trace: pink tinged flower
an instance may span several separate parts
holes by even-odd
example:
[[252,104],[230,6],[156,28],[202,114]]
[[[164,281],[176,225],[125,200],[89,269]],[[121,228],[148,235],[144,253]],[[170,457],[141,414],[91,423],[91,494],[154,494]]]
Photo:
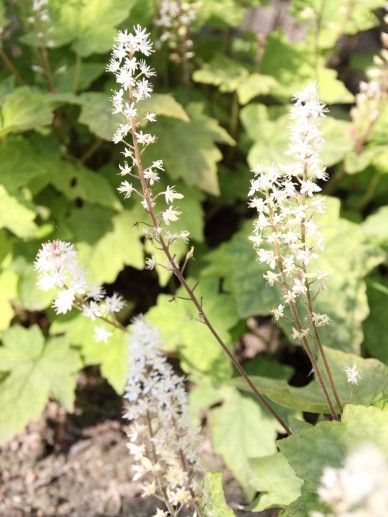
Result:
[[112,335],[112,332],[108,331],[106,328],[99,326],[94,328],[94,338],[97,343],[107,343],[109,339]]

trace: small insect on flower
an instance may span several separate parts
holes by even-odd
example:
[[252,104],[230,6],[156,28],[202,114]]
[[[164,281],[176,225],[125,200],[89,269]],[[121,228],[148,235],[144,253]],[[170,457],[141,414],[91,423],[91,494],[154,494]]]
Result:
[[356,365],[352,365],[354,366],[346,366],[345,369],[345,373],[347,378],[347,382],[350,384],[358,385],[361,378]]

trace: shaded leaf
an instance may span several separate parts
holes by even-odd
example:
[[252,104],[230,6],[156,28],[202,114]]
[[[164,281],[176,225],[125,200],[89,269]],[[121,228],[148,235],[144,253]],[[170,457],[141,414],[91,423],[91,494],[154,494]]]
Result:
[[[353,354],[343,352],[339,350],[325,348],[327,358],[338,394],[342,404],[359,404],[368,405],[383,398],[388,394],[388,368],[376,359],[365,359]],[[261,393],[265,394],[272,400],[283,406],[297,410],[315,413],[328,413],[327,405],[323,397],[319,383],[316,379],[306,386],[301,388],[290,386],[286,381],[262,377],[251,376],[252,380]],[[359,384],[352,387],[348,384],[344,367],[351,367],[355,365],[360,375]],[[231,383],[243,390],[250,390],[242,379],[234,378]],[[321,357],[317,360],[322,373],[326,379]]]
[[250,461],[252,472],[251,486],[260,494],[256,500],[250,506],[250,511],[259,512],[271,508],[278,508],[287,506],[298,498],[301,492],[302,480],[296,476],[295,472],[290,466],[282,453],[278,453],[273,455],[260,458]]
[[279,424],[270,416],[252,399],[244,396],[235,390],[225,390],[224,401],[222,406],[213,410],[210,416],[212,439],[215,452],[222,455],[227,466],[233,473],[249,498],[255,493],[250,483],[253,475],[251,460],[276,452],[275,440]]
[[74,241],[79,251],[81,263],[85,264],[91,281],[96,283],[113,282],[120,271],[127,265],[142,269],[144,264],[143,250],[139,240],[140,236],[134,227],[139,220],[139,211],[135,210],[125,210],[118,214],[96,206],[86,205],[83,207],[72,211],[68,223],[74,235]]

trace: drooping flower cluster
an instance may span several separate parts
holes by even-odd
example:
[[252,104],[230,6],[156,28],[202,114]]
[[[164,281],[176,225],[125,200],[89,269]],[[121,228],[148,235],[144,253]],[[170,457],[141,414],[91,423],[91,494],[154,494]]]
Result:
[[[156,120],[156,114],[148,112],[144,113],[141,102],[151,96],[153,89],[149,79],[155,75],[155,71],[139,55],[148,56],[154,51],[146,30],[137,25],[133,32],[121,31],[117,34],[112,54],[107,70],[114,73],[118,88],[112,95],[113,114],[121,116],[121,120],[113,137],[115,144],[123,143],[124,147],[123,153],[125,160],[120,166],[119,175],[124,178],[117,190],[126,198],[136,195],[140,197],[142,206],[151,218],[151,226],[147,225],[146,236],[155,242],[160,244],[162,237],[164,241],[163,246],[169,247],[178,240],[188,241],[189,233],[185,231],[173,232],[170,225],[178,220],[181,213],[173,204],[175,200],[183,199],[183,195],[176,191],[174,186],[167,185],[164,190],[154,193],[153,188],[161,179],[164,168],[163,160],[156,160],[150,163],[147,167],[143,166],[141,157],[144,151],[148,146],[156,141],[156,137],[146,131],[146,125]],[[147,260],[147,269],[155,267],[156,261],[153,257]],[[162,266],[171,269],[171,263]]]
[[[124,302],[120,296],[115,293],[111,296],[107,296],[105,290],[100,286],[88,283],[84,269],[80,265],[77,251],[71,243],[55,240],[43,244],[37,255],[34,266],[38,274],[38,287],[45,291],[56,288],[57,292],[52,304],[56,314],[65,314],[75,307],[82,311],[83,315],[93,321],[106,319],[108,323],[115,313],[120,312],[124,306]],[[106,342],[112,334],[105,325],[95,326],[95,341],[100,342]]]
[[[291,131],[288,154],[292,157],[292,162],[284,165],[258,166],[253,170],[254,176],[249,194],[252,199],[250,205],[258,211],[258,217],[254,224],[254,234],[251,238],[260,262],[268,266],[265,278],[270,286],[277,284],[281,287],[283,294],[283,303],[273,310],[274,319],[282,318],[286,306],[305,298],[314,281],[323,288],[325,276],[324,272],[314,273],[308,272],[308,266],[319,257],[317,251],[323,248],[323,240],[312,217],[313,213],[322,213],[323,207],[322,200],[313,196],[321,190],[316,180],[327,180],[327,175],[321,164],[319,154],[324,142],[320,132],[320,123],[324,115],[325,108],[318,98],[315,84],[311,84],[295,97],[290,115],[291,123],[290,127]],[[314,325],[318,327],[329,323],[329,318],[325,315],[313,312],[310,316]],[[298,339],[302,332],[307,334],[308,328],[294,328],[293,336]]]
[[[367,71],[367,76],[369,80],[360,82],[360,90],[356,97],[356,104],[351,110],[351,114],[355,143],[354,149],[357,154],[361,152],[370,134],[372,129],[382,112],[383,108],[388,96],[388,33],[383,32],[381,36],[382,46],[383,47],[379,55],[374,56],[374,67]],[[388,14],[384,19],[384,23],[388,23]]]
[[162,32],[160,39],[161,44],[166,41],[171,51],[170,54],[170,60],[179,64],[189,60],[194,57],[193,46],[193,42],[190,36],[192,27],[196,19],[196,12],[199,6],[199,2],[190,2],[182,0],[161,0],[159,8],[159,15],[155,24],[161,28]]
[[191,423],[188,411],[187,398],[182,379],[175,374],[161,350],[162,345],[158,331],[146,323],[140,316],[133,322],[130,343],[131,356],[129,373],[125,396],[128,406],[125,416],[131,423],[128,433],[129,440],[128,447],[135,463],[133,467],[134,480],[142,480],[143,497],[156,494],[165,501],[169,514],[159,511],[158,515],[177,515],[182,508],[194,504],[199,490],[197,449],[198,443],[198,431]]
[[[331,511],[328,515],[332,517],[386,517],[388,505],[388,492],[387,488],[388,476],[388,460],[374,445],[366,444],[349,454],[342,468],[325,467],[318,490],[319,499],[328,505]],[[312,512],[310,517],[324,517],[321,512]]]

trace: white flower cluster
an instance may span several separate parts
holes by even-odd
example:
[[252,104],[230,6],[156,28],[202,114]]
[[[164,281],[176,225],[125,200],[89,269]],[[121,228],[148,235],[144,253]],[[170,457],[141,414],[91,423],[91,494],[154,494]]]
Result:
[[[298,300],[305,301],[309,290],[313,284],[316,290],[325,286],[324,281],[326,276],[324,272],[312,273],[307,270],[311,262],[319,257],[317,251],[323,248],[323,239],[313,219],[313,214],[323,212],[322,199],[313,196],[321,190],[316,180],[327,180],[327,175],[321,164],[319,154],[324,142],[320,132],[320,123],[324,116],[325,109],[324,104],[319,101],[315,84],[311,84],[295,96],[290,115],[291,123],[290,128],[291,132],[288,153],[292,158],[292,162],[285,165],[257,166],[253,171],[254,175],[249,193],[252,199],[250,205],[258,211],[258,217],[254,224],[254,233],[251,239],[258,255],[258,260],[268,266],[268,270],[264,276],[270,286],[277,284],[281,287],[284,302],[274,309],[273,314],[276,320],[283,316],[286,305],[295,304]],[[329,319],[326,315],[310,312],[310,324],[319,327],[328,323]],[[303,334],[307,335],[308,330],[299,326],[293,330],[293,337],[300,340]]]
[[[332,511],[328,514],[332,517],[383,517],[387,516],[388,500],[388,460],[374,445],[366,444],[349,454],[342,468],[325,467],[318,490],[319,499],[328,505]],[[321,512],[312,512],[310,517],[324,517]]]
[[131,361],[125,395],[128,402],[128,409],[124,417],[132,422],[128,433],[129,441],[128,448],[135,461],[133,468],[134,480],[142,480],[143,496],[156,495],[164,499],[170,513],[165,513],[161,510],[155,515],[177,515],[182,507],[195,504],[195,499],[199,489],[197,448],[198,444],[198,430],[192,425],[188,412],[187,397],[182,379],[177,376],[161,351],[160,335],[157,330],[146,323],[140,316],[133,322],[130,342],[131,346]]
[[53,28],[51,25],[51,20],[50,15],[48,9],[49,0],[32,0],[32,15],[28,18],[28,22],[36,26],[37,30],[37,34],[40,44],[44,46],[50,47],[54,45],[54,42],[49,38],[49,34],[53,32]]
[[199,6],[199,2],[192,2],[177,0],[161,0],[159,8],[159,16],[154,23],[161,28],[162,32],[160,39],[161,43],[166,42],[171,50],[170,59],[174,62],[181,63],[190,59],[194,56],[192,39],[190,38],[191,28],[196,19],[196,12]]
[[[388,93],[388,33],[383,32],[381,38],[383,48],[379,55],[374,56],[374,62],[375,66],[367,72],[369,81],[362,81],[360,84],[360,91],[356,96],[356,104],[351,110],[351,116],[353,124],[355,144],[354,148],[357,153],[361,152],[367,140],[374,125],[377,121],[382,112],[384,103],[386,102]],[[388,15],[386,15],[383,22],[388,23]]]
[[[113,138],[114,143],[124,143],[123,153],[125,160],[120,167],[119,175],[128,179],[123,180],[117,190],[126,198],[136,195],[140,197],[143,208],[151,215],[152,223],[152,229],[146,230],[146,236],[158,242],[163,235],[167,247],[179,240],[187,241],[189,235],[188,231],[170,232],[170,224],[178,220],[181,213],[173,204],[175,200],[183,199],[183,195],[176,191],[174,186],[167,186],[165,190],[155,194],[151,191],[153,186],[160,181],[160,175],[164,170],[163,160],[155,160],[144,168],[141,160],[141,156],[144,150],[157,139],[154,135],[145,131],[147,124],[156,120],[156,114],[149,113],[142,114],[141,101],[151,96],[153,88],[149,80],[156,73],[138,54],[149,56],[153,51],[149,36],[145,29],[136,26],[133,32],[121,31],[117,34],[112,54],[107,70],[114,73],[119,88],[112,96],[113,113],[121,115],[122,121],[118,126]],[[155,258],[147,259],[147,268],[152,270],[156,263]],[[163,200],[165,204],[159,213],[155,211]],[[129,135],[130,141],[126,140]]]
[[[83,315],[91,320],[104,319],[108,321],[116,313],[122,310],[124,302],[120,296],[115,293],[111,296],[106,296],[105,290],[100,286],[92,285],[87,282],[85,271],[80,265],[77,251],[71,243],[55,240],[43,244],[37,255],[34,266],[38,274],[38,287],[45,291],[56,288],[57,292],[53,302],[53,308],[57,314],[65,314],[75,307],[81,310]],[[112,334],[105,326],[96,326],[95,331],[95,338],[97,342],[106,342]]]

